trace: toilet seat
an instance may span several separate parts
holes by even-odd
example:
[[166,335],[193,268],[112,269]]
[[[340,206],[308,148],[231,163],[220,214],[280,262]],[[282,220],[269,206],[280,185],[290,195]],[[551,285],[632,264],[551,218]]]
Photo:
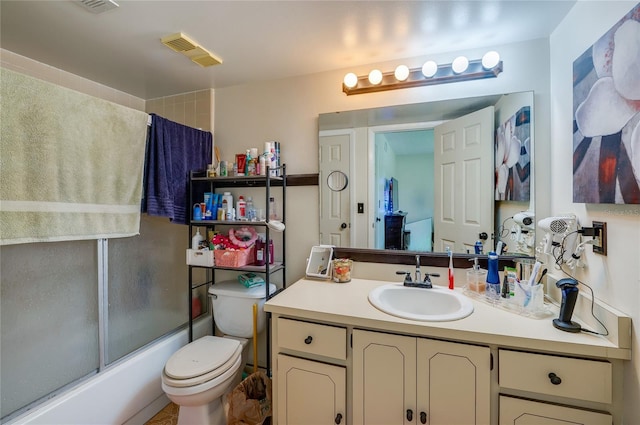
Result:
[[162,379],[166,385],[179,388],[192,387],[212,380],[228,372],[234,372],[239,364],[242,353],[242,346],[238,340],[224,338],[212,336],[205,336],[181,348],[168,360],[164,368]]

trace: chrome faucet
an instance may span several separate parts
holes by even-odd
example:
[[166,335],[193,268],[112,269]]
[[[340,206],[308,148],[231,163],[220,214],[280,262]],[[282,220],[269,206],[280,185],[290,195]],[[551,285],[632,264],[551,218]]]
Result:
[[425,273],[424,280],[423,282],[421,278],[420,261],[420,256],[416,254],[416,260],[415,279],[413,280],[409,271],[397,271],[396,274],[405,275],[403,283],[404,286],[426,288],[432,288],[431,276],[437,277],[441,276],[437,273]]

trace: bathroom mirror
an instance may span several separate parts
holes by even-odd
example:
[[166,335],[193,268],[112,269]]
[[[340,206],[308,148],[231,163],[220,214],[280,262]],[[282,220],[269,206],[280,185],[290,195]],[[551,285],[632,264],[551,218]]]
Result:
[[[390,237],[389,229],[393,228],[397,238],[393,249],[420,252],[444,252],[446,246],[452,246],[455,253],[474,253],[475,241],[482,240],[485,255],[502,239],[510,255],[532,255],[535,251],[535,229],[523,226],[512,218],[521,212],[528,211],[535,215],[532,185],[534,126],[533,92],[521,92],[322,114],[318,117],[320,150],[331,154],[320,154],[320,181],[326,180],[329,173],[337,168],[346,174],[350,187],[339,198],[321,185],[321,243],[345,248],[384,249]],[[469,191],[477,198],[464,208],[455,208],[442,200],[442,192],[436,186],[444,187],[434,170],[444,168],[433,161],[442,161],[435,152],[436,140],[445,140],[438,128],[485,109],[492,120],[490,134],[483,139],[482,172],[483,186]],[[438,213],[446,209],[472,211],[472,218],[483,216],[485,227],[476,226],[463,243],[458,244],[447,238],[437,235],[447,233],[437,225],[447,221],[446,215]],[[517,134],[519,161],[504,164],[504,149],[500,149],[501,160],[496,161],[497,135],[500,131]],[[341,152],[340,161],[329,168],[322,158],[337,158],[334,152]],[[389,215],[405,215],[403,223],[391,222]],[[468,170],[474,162],[462,160],[456,166]],[[496,189],[496,176],[502,172],[501,185]],[[515,126],[527,122],[524,126],[515,131]],[[337,213],[329,217],[328,210]]]

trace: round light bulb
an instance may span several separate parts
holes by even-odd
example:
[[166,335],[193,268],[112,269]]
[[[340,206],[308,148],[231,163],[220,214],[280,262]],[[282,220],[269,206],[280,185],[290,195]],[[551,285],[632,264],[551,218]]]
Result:
[[370,83],[374,85],[377,85],[381,83],[383,78],[382,73],[380,70],[374,69],[369,74],[368,78]]
[[493,68],[498,64],[500,60],[500,56],[498,52],[494,51],[488,51],[482,58],[482,67],[488,70]]
[[408,77],[410,73],[410,72],[409,68],[405,65],[399,65],[395,70],[394,74],[396,79],[399,81],[405,81]]
[[460,57],[455,58],[452,64],[452,69],[455,74],[459,74],[463,72],[468,68],[469,62],[467,58],[463,56],[458,56]]
[[346,74],[343,81],[346,87],[350,88],[354,88],[357,84],[358,80],[358,77],[353,73],[350,73]]
[[434,76],[437,72],[437,70],[438,66],[436,62],[432,61],[428,61],[426,62],[425,62],[422,68],[422,72],[423,74],[426,78],[430,78]]

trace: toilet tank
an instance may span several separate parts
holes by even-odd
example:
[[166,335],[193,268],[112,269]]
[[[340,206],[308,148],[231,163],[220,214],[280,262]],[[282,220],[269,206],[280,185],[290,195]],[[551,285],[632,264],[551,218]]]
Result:
[[[223,281],[216,283],[210,287],[208,291],[212,301],[213,315],[216,326],[222,332],[227,335],[245,338],[251,338],[253,335],[253,305],[258,304],[257,321],[258,334],[264,329],[266,321],[264,310],[264,304],[266,300],[266,289],[264,285],[247,288],[237,281]],[[269,284],[269,294],[273,294],[277,288],[274,284]]]

